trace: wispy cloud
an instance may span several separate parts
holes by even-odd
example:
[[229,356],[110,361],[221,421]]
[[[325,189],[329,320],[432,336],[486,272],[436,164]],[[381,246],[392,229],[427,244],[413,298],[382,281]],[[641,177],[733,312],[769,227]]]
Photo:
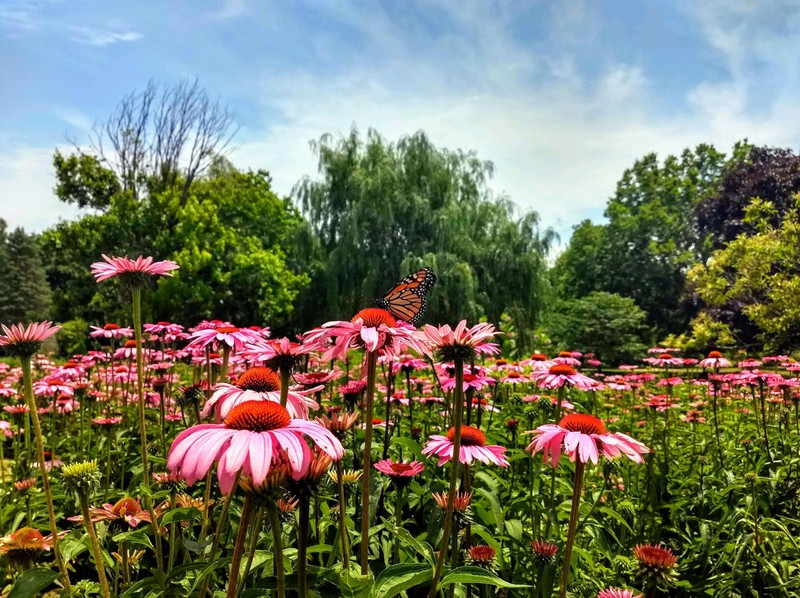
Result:
[[143,36],[141,33],[133,31],[121,31],[105,30],[85,28],[75,28],[70,38],[72,41],[83,44],[101,47],[119,43],[139,41]]

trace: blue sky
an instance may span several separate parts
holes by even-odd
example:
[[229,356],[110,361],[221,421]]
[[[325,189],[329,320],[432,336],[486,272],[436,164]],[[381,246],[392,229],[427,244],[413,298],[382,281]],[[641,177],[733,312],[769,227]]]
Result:
[[0,0],[0,216],[12,225],[38,231],[76,212],[53,197],[52,153],[56,147],[69,150],[69,138],[85,144],[93,121],[108,115],[124,94],[144,87],[150,78],[166,84],[192,77],[232,109],[241,128],[231,158],[237,166],[269,169],[278,193],[288,193],[299,177],[316,172],[316,160],[307,143],[325,133],[345,133],[353,123],[364,130],[372,126],[391,139],[423,128],[437,145],[473,150],[495,164],[494,190],[508,194],[521,210],[535,210],[566,239],[572,226],[584,218],[598,219],[623,170],[648,151],[665,155],[707,141],[726,151],[737,139],[796,148],[800,139],[800,0],[675,0],[669,1],[577,0],[506,2],[452,0],[415,2],[320,0],[274,2],[239,0],[213,1],[156,1]]

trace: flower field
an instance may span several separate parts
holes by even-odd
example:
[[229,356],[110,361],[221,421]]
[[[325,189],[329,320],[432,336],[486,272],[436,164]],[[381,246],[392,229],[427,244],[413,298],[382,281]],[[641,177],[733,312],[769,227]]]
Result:
[[0,400],[3,406],[0,523],[4,595],[10,596],[291,596],[308,597],[477,596],[634,598],[638,596],[800,596],[798,533],[799,364],[789,356],[682,355],[667,347],[655,347],[637,364],[603,364],[574,346],[554,354],[502,355],[502,332],[490,323],[412,324],[425,306],[404,322],[387,301],[291,338],[273,338],[269,329],[244,322],[202,321],[186,327],[172,322],[142,322],[142,295],[179,265],[147,259],[108,258],[91,266],[98,284],[115,284],[130,303],[130,322],[96,322],[91,333],[93,349],[64,361],[46,358],[42,348],[60,329],[49,321],[25,326],[5,322],[0,335]]

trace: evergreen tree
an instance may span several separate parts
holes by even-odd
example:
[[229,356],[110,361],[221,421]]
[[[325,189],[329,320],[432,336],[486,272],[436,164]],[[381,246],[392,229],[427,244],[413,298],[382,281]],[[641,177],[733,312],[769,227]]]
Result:
[[0,218],[0,261],[3,265],[3,274],[0,278],[0,321],[6,324],[46,319],[50,300],[50,291],[39,255],[36,239],[33,235],[29,235],[20,227],[8,234],[7,224]]

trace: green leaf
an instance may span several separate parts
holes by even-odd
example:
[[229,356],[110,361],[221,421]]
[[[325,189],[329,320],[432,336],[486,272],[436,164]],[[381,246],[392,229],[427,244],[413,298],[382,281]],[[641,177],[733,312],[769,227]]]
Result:
[[155,549],[148,535],[143,531],[138,530],[136,531],[123,532],[113,536],[112,540],[117,543],[122,542],[136,546],[143,546],[151,549]]
[[338,577],[338,583],[341,595],[347,598],[369,598],[371,590],[375,583],[374,577],[371,572],[366,575],[360,575],[360,569],[351,566],[348,570],[340,571]]
[[371,596],[373,598],[391,598],[413,587],[427,582],[431,580],[433,575],[433,569],[431,565],[424,563],[403,563],[390,566],[383,570],[376,579]]
[[429,543],[421,541],[416,538],[404,528],[395,528],[389,521],[384,518],[383,521],[386,527],[399,537],[401,543],[415,550],[421,556],[432,566],[435,564],[433,549]]
[[20,574],[6,598],[30,598],[54,582],[59,577],[59,573],[45,568],[38,567],[27,570]]
[[167,513],[161,518],[160,523],[163,526],[171,523],[183,521],[199,520],[203,514],[199,510],[194,507],[184,507],[182,508],[174,509]]
[[473,566],[464,566],[452,570],[440,581],[440,587],[457,583],[468,584],[484,584],[504,588],[526,588],[531,586],[507,582],[488,570]]

